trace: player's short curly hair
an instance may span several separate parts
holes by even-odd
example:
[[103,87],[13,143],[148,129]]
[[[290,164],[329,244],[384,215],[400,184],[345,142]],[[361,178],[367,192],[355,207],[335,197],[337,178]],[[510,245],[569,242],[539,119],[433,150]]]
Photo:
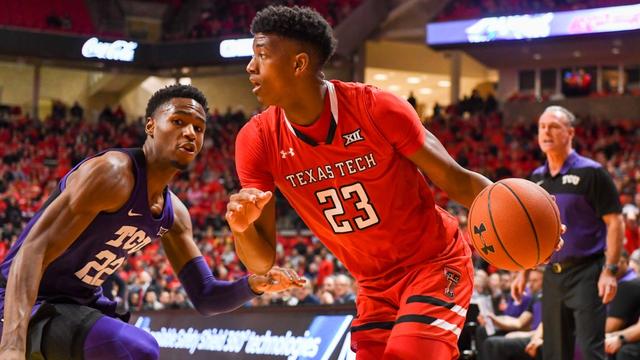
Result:
[[148,101],[145,114],[145,118],[151,117],[156,110],[162,105],[173,98],[189,98],[194,100],[202,106],[207,114],[209,110],[206,98],[202,92],[195,87],[190,85],[175,84],[173,85],[167,86],[155,92]]
[[335,51],[337,42],[333,34],[332,28],[324,18],[316,11],[308,7],[270,6],[259,11],[256,15],[251,24],[251,33],[255,35],[259,33],[274,34],[306,43],[312,45],[317,52],[319,65],[322,67]]

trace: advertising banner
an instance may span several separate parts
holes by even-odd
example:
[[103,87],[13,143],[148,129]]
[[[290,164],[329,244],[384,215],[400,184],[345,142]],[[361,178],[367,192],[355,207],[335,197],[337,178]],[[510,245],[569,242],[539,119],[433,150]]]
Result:
[[256,359],[319,360],[339,360],[356,359],[349,347],[350,339],[348,330],[354,315],[354,310],[349,308],[339,309],[318,307],[308,308],[297,307],[281,308],[266,308],[241,309],[232,313],[205,317],[192,310],[172,310],[137,313],[132,318],[132,323],[153,335],[160,345],[162,359]]
[[640,29],[640,4],[632,5],[587,9],[580,10],[494,17],[466,20],[439,22],[427,24],[427,44],[432,46],[443,45],[478,43],[509,40],[522,40],[555,37],[638,30]]

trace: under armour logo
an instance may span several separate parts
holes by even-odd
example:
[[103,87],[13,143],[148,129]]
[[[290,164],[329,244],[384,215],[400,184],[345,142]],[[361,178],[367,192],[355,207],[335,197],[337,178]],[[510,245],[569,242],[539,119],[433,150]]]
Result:
[[281,156],[284,160],[287,156],[289,156],[293,157],[295,154],[293,148],[290,147],[287,151],[283,150],[280,151]]
[[341,136],[344,138],[344,145],[345,147],[351,144],[359,141],[363,141],[364,139],[360,134],[361,129],[358,129],[350,133]]
[[445,280],[447,281],[447,285],[444,291],[445,295],[450,298],[454,298],[455,294],[454,295],[454,290],[457,285],[461,279],[461,273],[456,270],[452,268],[445,266],[444,271]]
[[167,229],[161,226],[157,234],[158,237],[162,237],[166,232],[168,232],[169,229]]
[[493,245],[487,245],[484,239],[482,234],[486,231],[486,228],[484,224],[485,223],[481,223],[479,227],[474,225],[473,228],[473,232],[480,237],[481,243],[482,241],[483,246],[481,249],[484,253],[486,255],[490,252],[495,252]]

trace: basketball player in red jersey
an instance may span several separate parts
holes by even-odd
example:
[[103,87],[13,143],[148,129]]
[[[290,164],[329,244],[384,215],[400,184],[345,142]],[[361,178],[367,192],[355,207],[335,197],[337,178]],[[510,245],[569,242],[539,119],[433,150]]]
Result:
[[272,268],[275,257],[275,202],[271,191],[277,186],[309,227],[345,265],[358,282],[357,315],[351,327],[352,346],[359,359],[450,359],[458,357],[457,340],[463,326],[472,291],[473,270],[468,245],[460,236],[456,219],[436,205],[423,173],[458,202],[469,207],[477,194],[492,181],[458,165],[434,136],[423,128],[415,111],[406,101],[373,87],[362,84],[323,80],[322,67],[334,51],[335,42],[330,25],[316,12],[308,8],[277,6],[259,11],[252,23],[254,55],[247,68],[257,99],[269,108],[251,119],[239,133],[236,144],[236,165],[243,189],[230,197],[226,218],[235,236],[238,256],[251,271],[261,274]]

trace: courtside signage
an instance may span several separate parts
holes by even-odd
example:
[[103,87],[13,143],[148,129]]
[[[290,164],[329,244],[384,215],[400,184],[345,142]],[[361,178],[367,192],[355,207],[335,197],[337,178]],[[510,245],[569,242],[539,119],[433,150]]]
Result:
[[129,62],[133,62],[135,55],[135,51],[138,46],[137,42],[121,40],[117,40],[113,42],[102,42],[97,37],[93,37],[87,40],[86,40],[82,47],[82,55],[86,58],[96,58],[106,60]]
[[[349,314],[337,315],[325,315],[282,313],[273,315],[269,314],[222,314],[212,318],[204,318],[196,314],[186,314],[178,312],[161,314],[147,313],[138,317],[135,321],[135,326],[149,332],[157,341],[160,347],[162,359],[256,359],[317,360],[347,360],[353,353],[348,349],[349,341],[348,332],[353,316]],[[190,318],[187,322],[185,317]]]
[[640,29],[640,4],[569,11],[482,18],[478,19],[442,22],[427,24],[427,45],[445,45],[512,40],[536,39],[559,36],[567,36],[636,30]]

